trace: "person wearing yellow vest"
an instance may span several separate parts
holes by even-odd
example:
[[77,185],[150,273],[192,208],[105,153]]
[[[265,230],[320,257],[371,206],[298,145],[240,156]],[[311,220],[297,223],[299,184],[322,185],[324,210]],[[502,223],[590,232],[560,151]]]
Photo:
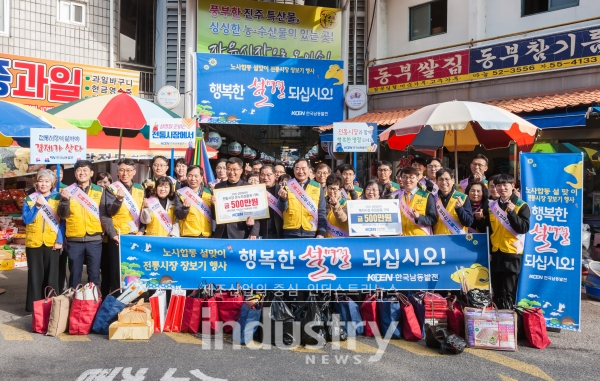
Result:
[[[187,187],[179,189],[174,199],[175,209],[175,216],[179,221],[179,229],[181,237],[202,237],[206,238],[212,236],[212,214],[211,210],[212,204],[212,191],[204,186],[204,172],[203,168],[197,165],[190,165],[187,171]],[[196,197],[196,201],[192,200]]]
[[517,197],[513,192],[515,182],[513,176],[506,174],[501,174],[495,179],[496,189],[501,197],[497,200],[490,201],[486,218],[487,225],[490,229],[491,253],[490,269],[492,277],[492,287],[494,295],[494,300],[500,308],[508,304],[516,304],[516,294],[521,266],[523,250],[524,236],[530,229],[530,208],[525,202]]
[[175,206],[173,200],[174,194],[171,181],[168,177],[164,176],[157,179],[148,199],[144,199],[142,212],[140,216],[140,222],[145,224],[145,235],[168,237],[166,236],[179,237],[179,224],[175,216]]
[[61,190],[61,199],[58,211],[58,216],[66,221],[66,231],[69,274],[69,287],[77,287],[81,282],[84,263],[87,269],[88,281],[93,283],[100,287],[100,273],[102,249],[102,229],[99,212],[100,204],[103,192],[102,188],[92,183],[91,180],[94,174],[92,161],[80,160],[74,166],[74,172],[76,179],[76,183]]
[[324,238],[327,226],[325,192],[318,182],[310,180],[309,175],[310,166],[307,159],[301,158],[294,163],[294,172],[295,178],[288,180],[284,186],[279,190],[278,207],[283,213],[283,220],[284,238]]
[[349,236],[348,218],[346,208],[346,200],[342,195],[341,190],[343,186],[344,179],[341,175],[333,174],[327,177],[326,183],[327,197],[326,195],[327,225],[326,238],[341,238]]
[[465,234],[473,222],[473,218],[471,206],[469,198],[464,194],[456,190],[454,186],[455,182],[454,174],[452,170],[446,168],[439,170],[436,174],[436,180],[439,190],[434,196],[436,204],[436,210],[438,218],[436,223],[433,228],[433,233],[437,235],[440,234]]
[[[142,184],[145,190],[145,196],[150,198],[150,193],[154,187],[157,179],[164,176],[168,176],[169,171],[170,167],[169,162],[167,158],[159,155],[160,156],[154,156],[150,162],[150,172],[151,176]],[[175,191],[177,181],[173,178],[172,183],[173,190]]]
[[363,189],[358,186],[354,185],[355,177],[355,168],[351,165],[347,164],[341,167],[342,173],[343,182],[342,189],[343,189],[342,194],[345,199],[349,199],[354,200],[359,199],[363,192]]
[[56,175],[50,170],[39,170],[36,179],[36,191],[27,197],[23,205],[22,217],[26,227],[26,250],[28,273],[26,304],[26,312],[33,312],[33,302],[44,298],[44,290],[47,285],[59,291],[59,258],[64,240],[64,221],[60,221],[56,213],[60,202],[60,195],[55,191]]
[[400,190],[400,185],[397,183],[391,181],[391,177],[393,174],[393,165],[389,162],[384,160],[379,162],[377,166],[377,175],[379,182],[383,185],[385,194],[392,193],[394,198],[396,198]]
[[418,170],[412,167],[406,167],[401,170],[402,175],[403,191],[397,196],[401,199],[402,231],[404,236],[431,235],[432,233],[431,229],[437,223],[437,215],[435,207],[435,201],[432,195],[418,187]]
[[[104,296],[106,291],[115,291],[121,287],[120,275],[119,244],[119,235],[132,234],[142,235],[145,227],[140,225],[139,218],[144,197],[144,188],[140,184],[132,182],[136,172],[135,161],[128,158],[119,160],[117,169],[118,180],[105,189],[100,206],[100,213],[102,226],[108,237],[108,260],[109,274],[102,274],[102,283],[101,287]],[[107,280],[110,287],[103,285]]]
[[458,190],[464,193],[469,183],[474,181],[478,181],[483,182],[487,187],[488,183],[485,177],[485,173],[488,168],[488,160],[486,156],[482,154],[475,155],[470,164],[470,168],[472,175],[460,181],[458,185]]
[[327,164],[323,163],[319,163],[315,168],[315,179],[321,186],[324,190],[326,187],[326,183],[327,179],[331,173],[331,169]]

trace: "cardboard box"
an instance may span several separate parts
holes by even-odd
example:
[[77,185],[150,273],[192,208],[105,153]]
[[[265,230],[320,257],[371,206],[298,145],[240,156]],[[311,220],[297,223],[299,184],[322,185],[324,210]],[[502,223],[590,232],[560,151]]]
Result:
[[13,253],[9,251],[0,249],[0,260],[6,260],[13,259]]
[[112,323],[109,327],[109,340],[145,340],[149,339],[152,335],[154,331],[154,324],[151,318],[150,321],[145,324],[129,324],[118,322]]

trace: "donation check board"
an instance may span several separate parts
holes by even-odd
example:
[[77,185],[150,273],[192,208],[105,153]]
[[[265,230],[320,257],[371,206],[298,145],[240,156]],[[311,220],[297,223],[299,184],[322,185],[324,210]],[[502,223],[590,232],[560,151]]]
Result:
[[398,199],[380,200],[348,200],[347,204],[349,231],[349,236],[369,236],[374,234],[379,236],[388,235],[397,235],[402,233],[401,219]]
[[245,221],[250,217],[257,219],[269,218],[269,210],[266,192],[266,188],[264,184],[254,185],[226,188],[214,189],[214,195],[216,199],[215,211],[217,224]]

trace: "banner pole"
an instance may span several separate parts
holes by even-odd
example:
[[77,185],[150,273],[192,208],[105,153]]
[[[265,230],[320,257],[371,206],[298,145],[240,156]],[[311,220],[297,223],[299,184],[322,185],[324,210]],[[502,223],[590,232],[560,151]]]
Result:
[[174,156],[175,152],[174,148],[171,148],[171,152],[170,169],[170,176],[173,177],[174,177]]

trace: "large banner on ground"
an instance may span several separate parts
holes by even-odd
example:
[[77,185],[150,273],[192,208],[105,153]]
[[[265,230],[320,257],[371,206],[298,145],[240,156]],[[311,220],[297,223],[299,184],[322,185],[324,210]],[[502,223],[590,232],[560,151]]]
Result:
[[233,55],[197,53],[197,94],[198,104],[195,111],[201,123],[253,124],[276,125],[295,125],[314,126],[327,125],[343,119],[343,90],[344,76],[343,61],[294,59],[290,58],[256,57]]
[[202,281],[219,284],[226,288],[233,286],[239,281],[245,289],[320,290],[373,290],[377,288],[405,290],[458,290],[463,273],[471,287],[487,288],[489,283],[487,234],[469,234],[465,235],[444,235],[432,237],[353,238],[257,240],[239,240],[174,238],[126,235],[120,237],[121,281],[126,284],[136,279],[144,280],[150,288],[174,288],[195,289]]
[[342,26],[341,9],[287,4],[280,4],[273,2],[251,2],[243,0],[199,0],[198,5],[198,52],[206,52],[220,54],[233,54],[255,56],[292,57],[296,58],[337,60],[341,59]]
[[583,155],[578,153],[566,154],[521,153],[521,193],[531,210],[530,230],[526,238],[517,297],[519,306],[541,308],[548,326],[570,330],[580,330],[581,295],[581,278],[582,216]]

